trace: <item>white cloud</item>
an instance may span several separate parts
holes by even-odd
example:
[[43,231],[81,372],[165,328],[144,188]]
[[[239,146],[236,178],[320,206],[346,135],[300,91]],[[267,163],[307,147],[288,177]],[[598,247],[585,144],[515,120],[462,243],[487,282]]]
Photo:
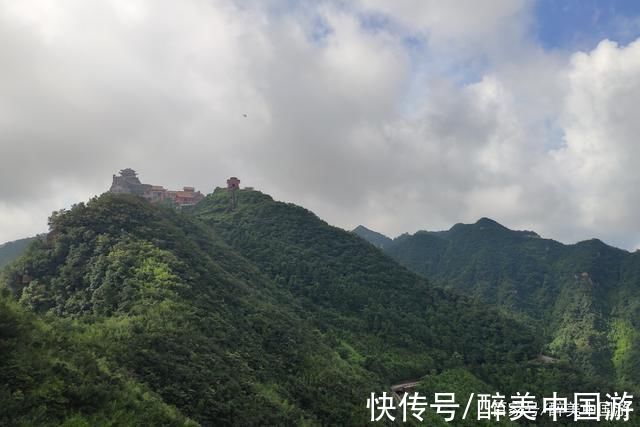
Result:
[[[49,212],[108,189],[111,174],[124,167],[136,167],[144,181],[169,186],[194,185],[207,192],[231,175],[278,198],[305,205],[333,224],[349,227],[361,222],[390,234],[422,228],[442,228],[488,215],[510,226],[534,229],[545,235],[571,241],[595,236],[630,248],[640,240],[633,222],[640,208],[633,162],[639,152],[632,140],[640,125],[632,113],[639,94],[638,44],[620,47],[605,41],[591,52],[570,56],[546,52],[527,36],[532,3],[507,1],[453,3],[425,1],[296,2],[208,1],[67,1],[63,9],[58,2],[27,0],[19,2],[0,1],[0,224],[0,242],[45,230]],[[360,20],[372,12],[389,18],[374,25]]]
[[[482,2],[471,0],[461,0],[454,2],[444,2],[436,0],[398,0],[391,2],[383,0],[359,0],[364,10],[378,12],[386,15],[408,27],[422,31],[442,41],[459,41],[467,44],[473,41],[482,42],[495,37],[504,29],[511,26],[510,21],[522,18],[522,14],[529,8],[531,2],[524,0],[490,0]],[[517,32],[524,32],[520,28]]]
[[569,196],[574,199],[577,215],[574,219],[582,228],[594,233],[602,233],[624,241],[631,247],[632,242],[638,238],[637,220],[640,216],[640,176],[636,172],[640,152],[637,137],[640,133],[640,123],[637,119],[637,106],[640,101],[640,40],[622,48],[611,41],[604,40],[591,52],[574,54],[568,72],[568,92],[561,121],[565,134],[565,146],[552,153],[554,162],[549,167],[554,167]]

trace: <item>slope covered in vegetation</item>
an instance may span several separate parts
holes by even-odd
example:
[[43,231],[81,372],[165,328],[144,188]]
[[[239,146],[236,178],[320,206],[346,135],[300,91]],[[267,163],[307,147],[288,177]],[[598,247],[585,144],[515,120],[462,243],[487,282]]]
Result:
[[183,413],[204,424],[216,422],[250,424],[260,421],[271,424],[290,423],[305,419],[342,420],[365,415],[364,411],[354,411],[353,404],[363,399],[360,390],[380,387],[374,377],[358,366],[343,363],[318,332],[306,324],[300,309],[289,295],[280,291],[253,266],[219,240],[212,232],[171,209],[154,206],[136,197],[107,195],[52,217],[49,241],[37,243],[5,273],[4,281],[21,303],[38,312],[76,321],[83,337],[110,366],[121,367]]
[[[527,327],[452,292],[434,287],[350,233],[329,226],[301,207],[272,201],[270,197],[256,191],[239,191],[238,208],[230,211],[228,193],[219,190],[202,201],[192,213],[150,204],[136,196],[107,194],[51,216],[48,238],[34,242],[24,255],[4,270],[1,280],[6,292],[17,302],[6,300],[0,307],[4,326],[21,324],[34,333],[16,332],[16,325],[1,330],[0,344],[15,355],[2,371],[5,387],[0,396],[14,406],[1,406],[0,419],[47,419],[53,424],[66,419],[96,425],[133,411],[157,424],[199,423],[204,425],[363,424],[369,415],[364,403],[371,392],[385,390],[396,381],[428,375],[434,378],[456,378],[456,372],[504,393],[526,390],[536,394],[594,389],[605,385],[585,383],[580,372],[565,364],[544,365],[531,362],[542,344]],[[42,401],[42,392],[19,373],[33,371],[32,364],[42,364],[38,381],[53,382]],[[100,396],[94,404],[75,394]],[[149,414],[135,408],[143,403]],[[34,354],[34,362],[23,354]]]
[[404,234],[385,247],[385,252],[403,265],[443,286],[461,291],[488,305],[495,306],[516,316],[536,329],[545,340],[545,351],[581,367],[589,377],[616,382],[619,386],[637,389],[640,381],[640,252],[630,253],[607,245],[596,239],[572,245],[564,245],[556,241],[541,238],[534,232],[509,230],[496,222],[485,218],[474,224],[459,224],[447,231],[437,233],[422,231],[410,236]]
[[39,319],[12,300],[5,290],[0,296],[0,391],[0,425],[63,425],[86,426],[97,425],[109,420],[115,425],[136,424],[194,425],[173,407],[167,405],[147,387],[127,375],[125,371],[110,365],[95,355],[92,347],[73,323],[67,320],[50,317]]
[[482,305],[473,303],[460,295],[431,286],[427,281],[409,272],[351,233],[328,225],[306,209],[294,205],[274,201],[267,195],[254,191],[239,191],[238,208],[229,211],[228,193],[218,190],[199,204],[194,214],[211,227],[231,246],[253,262],[281,288],[287,290],[299,300],[317,327],[334,335],[344,346],[344,353],[362,360],[365,367],[377,374],[388,383],[404,378],[413,378],[462,366],[493,386],[509,390],[520,388],[541,389],[554,386],[565,389],[576,384],[575,372],[555,366],[540,367],[526,363],[538,354],[541,344],[528,328]]

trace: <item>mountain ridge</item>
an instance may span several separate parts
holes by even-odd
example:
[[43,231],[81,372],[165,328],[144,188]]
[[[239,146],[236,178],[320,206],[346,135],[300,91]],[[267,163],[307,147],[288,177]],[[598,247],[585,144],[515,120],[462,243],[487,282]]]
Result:
[[541,238],[535,232],[510,230],[490,220],[482,219],[474,224],[458,224],[443,233],[418,232],[398,238],[384,248],[384,252],[406,267],[446,288],[458,290],[475,298],[483,303],[513,314],[534,327],[545,337],[546,351],[569,359],[594,375],[616,380],[620,384],[637,388],[640,383],[640,325],[636,320],[640,315],[640,252],[631,252],[608,245],[597,238],[566,245],[551,239]]
[[509,228],[505,226],[497,221],[487,217],[482,217],[473,223],[456,223],[446,230],[441,230],[435,231],[423,229],[418,230],[413,233],[405,232],[393,238],[363,225],[358,225],[350,231],[358,235],[376,246],[381,247],[373,242],[367,237],[368,234],[373,233],[390,240],[389,244],[383,245],[387,247],[407,237],[412,237],[418,234],[427,234],[444,238],[452,231],[472,227],[480,227],[487,226],[496,228],[506,232],[517,233],[521,235],[550,241],[565,246],[573,246],[593,243],[604,245],[608,247],[629,253],[640,252],[640,249],[630,250],[618,247],[607,243],[601,239],[596,237],[589,238],[572,243],[565,243],[555,239],[543,237],[533,230],[518,230]]

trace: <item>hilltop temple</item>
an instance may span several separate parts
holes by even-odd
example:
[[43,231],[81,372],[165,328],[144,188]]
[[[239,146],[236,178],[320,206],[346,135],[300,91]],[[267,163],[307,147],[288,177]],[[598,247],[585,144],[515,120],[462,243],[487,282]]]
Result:
[[185,187],[181,190],[168,190],[161,186],[146,184],[141,183],[136,173],[133,169],[127,168],[120,171],[120,176],[113,175],[113,181],[109,192],[134,194],[156,203],[168,201],[173,203],[178,206],[185,206],[194,205],[204,198],[203,194],[199,191],[195,191],[195,187]]

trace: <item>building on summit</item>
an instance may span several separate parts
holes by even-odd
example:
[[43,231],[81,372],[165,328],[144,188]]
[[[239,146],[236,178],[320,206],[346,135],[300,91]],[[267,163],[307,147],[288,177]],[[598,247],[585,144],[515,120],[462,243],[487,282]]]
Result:
[[232,177],[227,180],[227,187],[229,191],[235,191],[239,189],[240,184],[240,180],[236,177]]
[[185,187],[181,190],[168,190],[161,186],[146,184],[141,183],[136,173],[133,169],[127,168],[120,171],[120,176],[113,175],[113,181],[109,192],[134,194],[144,198],[154,203],[166,202],[173,203],[178,206],[187,206],[194,205],[204,198],[200,191],[195,191],[195,187]]
[[120,171],[120,176],[113,175],[113,180],[112,185],[109,191],[113,193],[125,193],[134,194],[142,197],[151,190],[152,186],[147,184],[142,184],[137,176],[137,174],[132,168],[127,168]]
[[236,177],[232,177],[227,180],[227,189],[228,191],[231,195],[230,199],[231,203],[230,205],[231,209],[235,209],[237,206],[237,195],[236,193],[238,189],[239,191],[240,185],[240,180]]

